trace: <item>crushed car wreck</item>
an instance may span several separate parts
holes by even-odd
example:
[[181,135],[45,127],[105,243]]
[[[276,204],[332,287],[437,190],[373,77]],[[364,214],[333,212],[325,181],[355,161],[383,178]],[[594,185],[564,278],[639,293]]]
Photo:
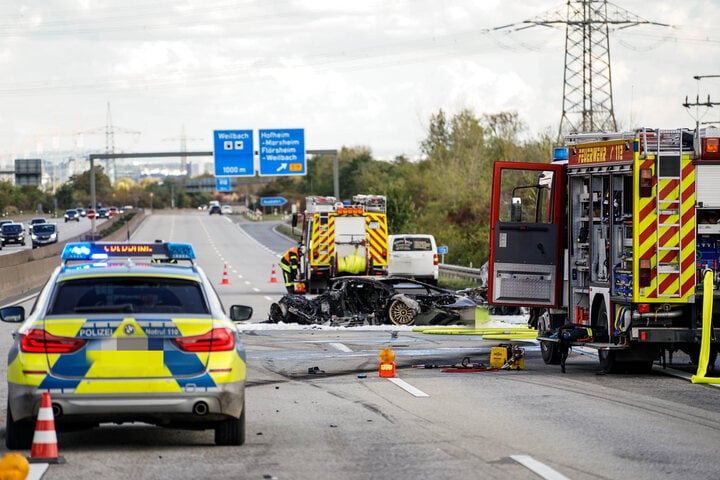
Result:
[[271,305],[268,321],[272,323],[295,323],[307,325],[350,326],[391,324],[400,326],[419,325],[474,325],[476,304],[473,300],[464,295],[417,281],[399,277],[373,276],[361,276],[357,277],[339,277],[332,279],[326,292],[311,298],[301,295],[285,295],[278,302]]

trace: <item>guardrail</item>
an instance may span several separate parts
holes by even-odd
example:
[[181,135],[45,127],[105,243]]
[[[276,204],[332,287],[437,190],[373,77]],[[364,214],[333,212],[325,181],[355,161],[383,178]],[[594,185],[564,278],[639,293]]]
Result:
[[480,285],[484,284],[486,281],[487,272],[485,268],[477,268],[467,267],[445,264],[439,264],[439,275],[448,278],[454,278],[474,280]]

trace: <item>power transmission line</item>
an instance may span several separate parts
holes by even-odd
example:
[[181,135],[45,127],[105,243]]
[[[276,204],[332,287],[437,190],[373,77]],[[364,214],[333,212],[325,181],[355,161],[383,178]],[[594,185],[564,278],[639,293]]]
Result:
[[617,131],[613,102],[609,39],[609,30],[610,24],[617,30],[645,24],[664,26],[670,25],[646,20],[606,0],[568,0],[565,12],[559,7],[533,18],[517,23],[498,27],[494,30],[508,30],[517,31],[539,26],[551,27],[562,23],[566,28],[562,115],[559,130],[560,137],[567,132]]
[[[108,101],[107,105],[106,116],[106,125],[103,127],[77,132],[80,134],[91,133],[89,134],[102,133],[105,135],[106,149],[105,147],[106,153],[110,154],[115,153],[115,148],[114,141],[116,132],[130,134],[136,136],[141,134],[141,132],[118,127],[113,125],[110,104]],[[112,180],[113,185],[117,183],[117,172],[114,158],[109,158],[105,160],[106,173]]]
[[[163,141],[180,141],[180,152],[187,152],[187,140],[196,141],[201,141],[206,139],[195,137],[187,137],[185,130],[185,126],[183,123],[182,128],[181,135],[176,137],[164,138]],[[190,172],[188,171],[187,156],[183,155],[180,160],[180,169],[183,175],[190,176]]]

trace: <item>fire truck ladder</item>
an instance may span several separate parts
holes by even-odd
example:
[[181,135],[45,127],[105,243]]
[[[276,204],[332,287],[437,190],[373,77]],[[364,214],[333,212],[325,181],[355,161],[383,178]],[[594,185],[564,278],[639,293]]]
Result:
[[645,153],[655,155],[655,162],[657,174],[656,217],[656,243],[658,280],[656,284],[656,294],[658,298],[682,298],[681,264],[683,245],[681,208],[682,204],[682,174],[681,161],[683,150],[683,136],[681,130],[657,130],[655,131],[645,131],[641,138],[643,140]]

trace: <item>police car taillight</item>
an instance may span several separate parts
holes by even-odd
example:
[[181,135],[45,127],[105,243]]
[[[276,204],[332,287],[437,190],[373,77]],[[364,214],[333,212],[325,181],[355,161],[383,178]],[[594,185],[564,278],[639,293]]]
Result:
[[32,329],[22,336],[20,344],[21,351],[28,353],[57,353],[62,354],[75,352],[85,345],[86,340],[72,337],[62,337],[53,335],[42,329]]
[[235,337],[232,331],[226,328],[216,328],[202,335],[177,338],[173,341],[182,351],[189,352],[198,352],[225,351],[232,350],[235,346]]

